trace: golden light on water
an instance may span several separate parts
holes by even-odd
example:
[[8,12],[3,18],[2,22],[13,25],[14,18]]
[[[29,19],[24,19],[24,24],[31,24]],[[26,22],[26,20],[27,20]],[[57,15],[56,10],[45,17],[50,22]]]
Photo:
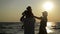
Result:
[[48,33],[52,33],[53,31],[47,27],[46,26],[47,32]]
[[47,22],[47,28],[46,26],[47,32],[48,33],[50,33],[55,32],[51,29],[50,29],[53,24],[54,26],[54,23],[52,22]]
[[45,2],[43,5],[44,10],[51,10],[54,6],[52,2]]
[[52,25],[51,22],[47,22],[47,25],[48,27]]

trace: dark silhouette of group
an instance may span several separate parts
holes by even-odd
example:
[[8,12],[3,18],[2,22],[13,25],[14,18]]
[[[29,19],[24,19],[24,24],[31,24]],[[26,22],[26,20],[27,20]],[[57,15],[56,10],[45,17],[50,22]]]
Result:
[[21,22],[22,20],[23,24],[22,29],[24,26],[24,34],[35,34],[34,30],[35,32],[34,27],[35,29],[35,18],[40,19],[38,20],[42,20],[40,22],[39,33],[37,34],[47,34],[46,28],[47,24],[47,18],[48,14],[47,11],[42,12],[42,16],[41,17],[37,17],[33,15],[31,6],[28,6],[24,12],[23,11],[22,16],[20,20]]

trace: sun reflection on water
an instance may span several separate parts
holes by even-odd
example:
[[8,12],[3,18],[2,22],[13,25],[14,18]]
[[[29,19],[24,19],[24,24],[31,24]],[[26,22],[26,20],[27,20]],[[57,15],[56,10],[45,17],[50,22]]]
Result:
[[54,31],[52,30],[47,27],[46,26],[47,32],[48,33],[52,33]]
[[48,33],[53,33],[55,31],[51,29],[51,26],[55,24],[52,22],[47,22],[47,28],[46,26],[47,32]]

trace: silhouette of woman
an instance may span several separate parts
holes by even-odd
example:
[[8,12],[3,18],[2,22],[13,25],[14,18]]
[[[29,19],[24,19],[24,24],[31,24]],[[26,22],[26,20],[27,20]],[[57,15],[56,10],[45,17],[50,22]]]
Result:
[[39,30],[39,33],[37,34],[47,34],[46,28],[47,24],[47,18],[48,14],[45,10],[43,13],[42,11],[42,16],[40,17],[36,17],[36,16],[34,17],[40,20],[41,19]]
[[32,10],[30,6],[29,5],[26,9],[28,10],[25,10],[22,14],[24,18],[24,34],[34,34],[34,28],[35,20],[34,16],[32,12]]

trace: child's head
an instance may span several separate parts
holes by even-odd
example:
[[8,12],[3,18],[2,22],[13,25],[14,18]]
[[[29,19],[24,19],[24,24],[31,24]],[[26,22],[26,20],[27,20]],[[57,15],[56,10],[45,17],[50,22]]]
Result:
[[31,10],[31,6],[29,6],[25,9],[30,10]]
[[42,12],[42,15],[45,17],[49,16],[48,15],[47,11],[43,11],[45,12]]

